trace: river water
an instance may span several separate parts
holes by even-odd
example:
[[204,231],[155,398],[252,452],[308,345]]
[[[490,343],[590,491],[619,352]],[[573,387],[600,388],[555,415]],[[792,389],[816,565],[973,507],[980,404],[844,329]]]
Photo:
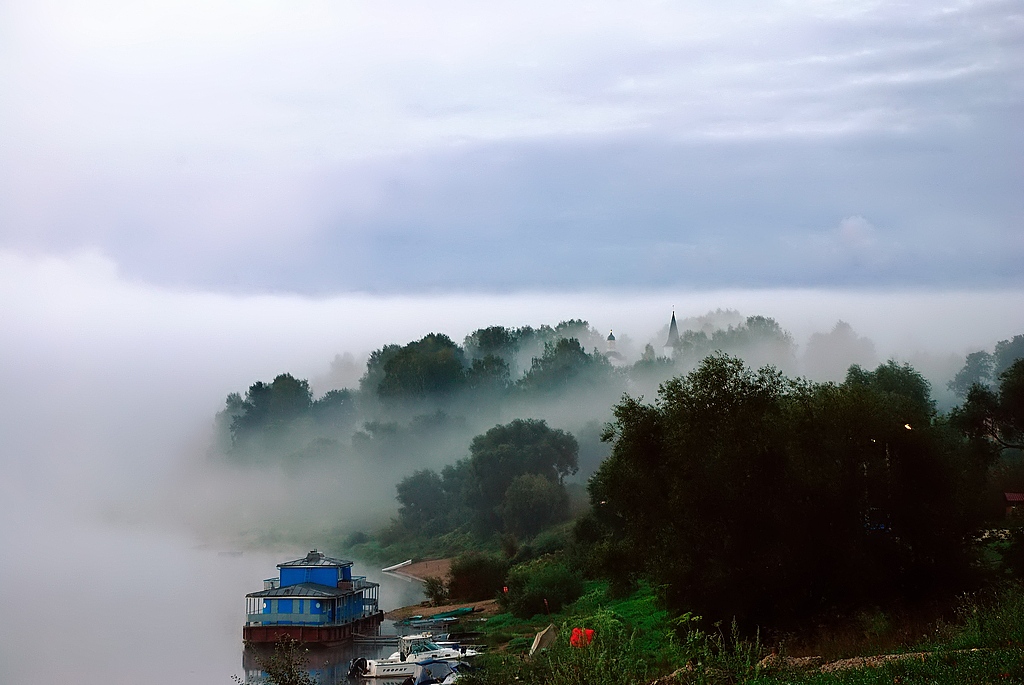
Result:
[[[29,501],[8,497],[0,505],[0,608],[0,684],[9,685],[52,683],[111,685],[231,685],[233,676],[244,677],[242,635],[246,593],[262,589],[262,580],[276,574],[276,564],[305,555],[305,548],[270,552],[240,551],[198,544],[183,534],[105,524],[86,517],[78,519]],[[356,561],[355,572],[381,584],[380,600],[383,610],[418,602],[423,598],[421,584],[381,573],[375,567]],[[321,681],[325,683],[341,682],[340,668]]]

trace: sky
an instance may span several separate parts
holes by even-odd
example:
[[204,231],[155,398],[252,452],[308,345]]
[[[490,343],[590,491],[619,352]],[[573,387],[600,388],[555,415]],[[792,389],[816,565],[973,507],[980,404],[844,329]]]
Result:
[[189,291],[310,295],[553,291],[754,288],[1015,290],[1024,287],[1024,128],[1024,8],[1019,1],[671,3],[661,2],[304,2],[0,0],[0,251],[14,257],[74,260],[97,254],[134,282]]
[[[286,371],[310,380],[319,394],[335,354],[352,353],[357,369],[368,351],[439,331],[458,341],[475,328],[584,318],[638,347],[657,335],[674,307],[681,318],[723,308],[775,317],[800,346],[841,319],[874,342],[879,357],[903,359],[940,381],[958,368],[966,354],[1024,332],[1024,4],[1020,0],[933,0],[928,2],[764,0],[760,2],[0,0],[0,603],[19,620],[0,625],[0,682],[48,682],[72,673],[83,682],[226,682],[236,666],[241,605],[233,603],[261,576],[240,574],[233,557],[195,550],[196,538],[235,503],[227,493],[265,497],[263,474],[202,473],[214,416],[228,394]],[[174,649],[188,656],[152,673],[153,644],[130,639],[82,642],[73,621],[55,621],[35,601],[103,614],[111,626],[138,619],[134,605],[155,606],[178,634],[192,636]],[[195,602],[198,577],[227,590]],[[25,624],[46,630],[47,646],[29,645]],[[196,621],[194,607],[218,605],[217,620]],[[260,574],[271,560],[244,558],[245,574]],[[316,492],[337,499],[333,480],[321,478]],[[173,670],[207,662],[203,677]],[[292,495],[309,484],[299,479],[278,498]],[[358,478],[338,476],[339,487],[360,486]],[[221,501],[219,514],[192,505]],[[121,575],[99,572],[117,559]],[[167,591],[152,596],[151,578]]]

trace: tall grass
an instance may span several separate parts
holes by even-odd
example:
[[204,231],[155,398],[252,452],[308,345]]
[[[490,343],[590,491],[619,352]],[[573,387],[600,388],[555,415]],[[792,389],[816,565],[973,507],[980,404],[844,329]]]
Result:
[[[602,608],[587,616],[564,621],[560,626],[558,639],[552,647],[531,657],[526,654],[494,654],[481,659],[479,669],[466,679],[467,685],[494,685],[513,682],[525,685],[631,685],[650,682],[663,674],[684,666],[688,667],[687,683],[717,682],[722,674],[755,674],[762,650],[759,642],[740,639],[734,625],[728,635],[719,630],[705,632],[696,627],[699,619],[688,614],[672,623],[664,619],[645,630],[630,626],[629,622],[610,609]],[[573,628],[594,629],[594,639],[588,646],[572,647],[569,638]],[[644,604],[648,598],[642,595],[635,604]]]

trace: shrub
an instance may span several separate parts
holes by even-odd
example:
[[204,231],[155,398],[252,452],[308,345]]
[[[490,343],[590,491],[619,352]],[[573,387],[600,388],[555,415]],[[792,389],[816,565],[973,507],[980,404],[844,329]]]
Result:
[[439,577],[435,576],[429,576],[424,579],[424,591],[432,605],[437,606],[445,604],[449,601],[449,591],[443,580]]
[[519,618],[528,618],[536,614],[558,612],[566,605],[574,601],[583,594],[583,580],[562,563],[539,560],[534,562],[514,567],[507,577],[508,592],[498,599],[504,608]]
[[449,573],[448,593],[451,600],[458,601],[472,601],[492,598],[502,589],[507,569],[507,562],[499,556],[473,552],[469,552],[458,556],[452,562]]

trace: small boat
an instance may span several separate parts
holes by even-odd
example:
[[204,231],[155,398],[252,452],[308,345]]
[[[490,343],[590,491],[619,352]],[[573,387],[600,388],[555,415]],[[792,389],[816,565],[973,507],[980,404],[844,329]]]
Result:
[[458,608],[453,610],[432,615],[429,618],[433,620],[439,620],[460,617],[474,612],[474,607],[470,606]]
[[412,558],[407,560],[384,568],[380,570],[383,572],[392,572],[400,568],[411,565],[413,562]]
[[402,685],[452,685],[458,681],[464,669],[468,669],[468,664],[461,662],[455,662],[444,660],[428,659],[417,662],[414,674],[403,681]]
[[398,678],[415,675],[417,663],[428,659],[455,662],[476,656],[479,652],[465,647],[442,646],[434,642],[430,634],[419,634],[399,637],[399,649],[386,659],[368,659],[361,657],[355,659],[350,663],[349,678]]

